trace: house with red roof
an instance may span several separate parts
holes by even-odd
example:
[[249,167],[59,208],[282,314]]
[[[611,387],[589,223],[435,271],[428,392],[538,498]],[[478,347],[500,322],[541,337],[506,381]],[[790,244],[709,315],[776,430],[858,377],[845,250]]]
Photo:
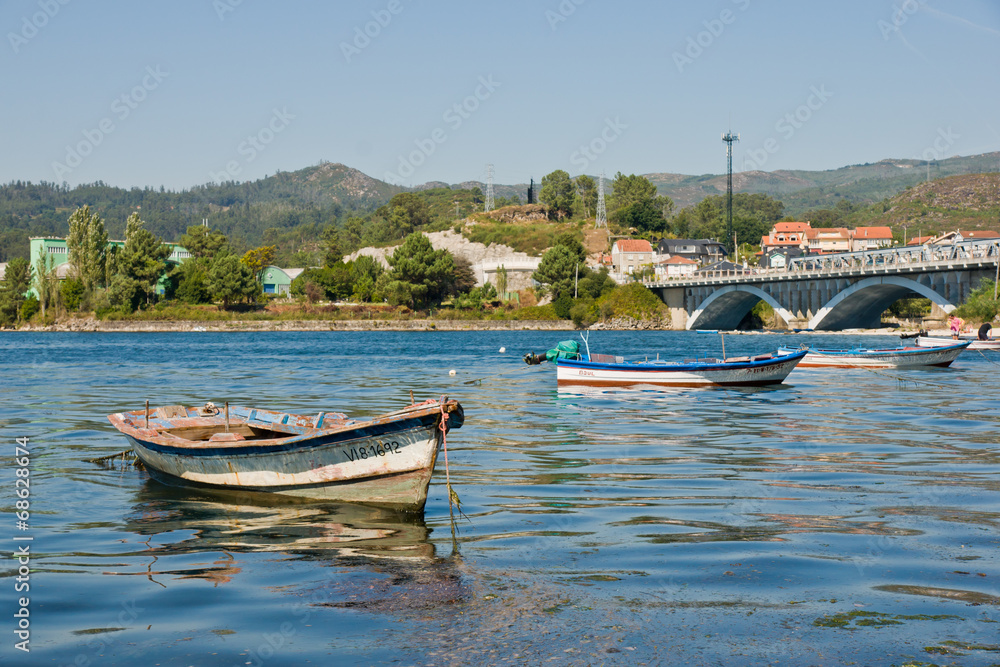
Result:
[[646,265],[652,265],[654,258],[654,251],[649,241],[642,239],[618,239],[613,245],[611,253],[613,271],[623,276],[631,274]]
[[968,231],[959,231],[964,240],[984,239],[991,239],[1000,238],[1000,233],[990,230],[970,230]]
[[851,248],[851,231],[845,228],[810,228],[806,232],[807,246],[811,251],[819,253],[832,253],[849,252]]
[[686,258],[679,255],[674,255],[657,260],[654,266],[654,271],[656,279],[660,280],[670,278],[694,275],[700,265],[698,261]]
[[893,246],[892,230],[887,226],[874,226],[872,227],[859,227],[851,231],[851,245],[850,250],[854,252],[873,250]]
[[778,248],[807,247],[807,233],[811,228],[810,222],[777,222],[772,228],[769,235],[761,238],[761,254],[766,255],[769,250]]

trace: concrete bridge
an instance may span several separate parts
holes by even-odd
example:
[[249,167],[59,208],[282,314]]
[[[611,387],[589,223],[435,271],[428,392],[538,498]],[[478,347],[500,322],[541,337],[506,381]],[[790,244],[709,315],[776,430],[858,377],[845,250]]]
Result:
[[928,298],[932,303],[932,317],[943,318],[965,300],[973,289],[979,287],[983,279],[996,280],[1000,266],[1000,240],[963,241],[950,246],[921,246],[910,248],[893,248],[852,253],[807,256],[793,259],[786,268],[754,271],[748,273],[728,272],[671,279],[665,282],[645,283],[669,306],[674,329],[734,329],[759,301],[766,301],[789,328],[840,330],[851,328],[878,328],[881,324],[881,314],[893,303],[902,298]]

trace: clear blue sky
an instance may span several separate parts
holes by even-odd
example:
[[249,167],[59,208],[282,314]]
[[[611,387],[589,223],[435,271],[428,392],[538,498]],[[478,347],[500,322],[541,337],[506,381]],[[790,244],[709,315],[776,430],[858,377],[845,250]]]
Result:
[[578,173],[724,173],[726,160],[721,134],[729,128],[742,135],[734,150],[734,170],[826,169],[889,158],[936,158],[1000,150],[1000,3],[995,0],[839,0],[833,3],[780,0],[645,1],[569,0],[478,2],[399,0],[268,2],[261,0],[185,0],[134,2],[67,0],[9,0],[0,5],[3,102],[0,106],[0,179],[184,188],[225,177],[247,181],[327,160],[347,164],[372,176],[409,185],[432,181],[485,180],[486,163],[494,163],[496,183],[523,183],[557,169]]

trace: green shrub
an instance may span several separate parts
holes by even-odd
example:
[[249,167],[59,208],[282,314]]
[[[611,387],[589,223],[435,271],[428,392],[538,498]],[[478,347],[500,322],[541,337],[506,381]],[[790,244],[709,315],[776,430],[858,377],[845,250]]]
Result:
[[659,317],[667,312],[665,304],[652,292],[640,283],[630,283],[614,290],[599,299],[597,306],[603,317],[629,317],[635,319],[650,319]]
[[544,306],[533,306],[521,308],[512,313],[512,319],[525,321],[532,320],[554,321],[560,319],[556,313],[552,303]]
[[21,305],[20,310],[20,316],[22,321],[29,321],[40,309],[40,302],[34,295],[30,295]]
[[984,278],[978,288],[972,291],[966,301],[957,308],[952,314],[969,321],[990,322],[998,315],[998,302],[993,298],[996,287],[993,280]]

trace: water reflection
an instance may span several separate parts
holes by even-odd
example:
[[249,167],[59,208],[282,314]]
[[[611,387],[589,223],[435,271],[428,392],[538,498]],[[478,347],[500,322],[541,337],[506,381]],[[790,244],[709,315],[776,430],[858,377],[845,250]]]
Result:
[[[124,530],[148,538],[142,542],[148,548],[132,553],[139,561],[147,559],[144,565],[139,564],[106,574],[145,576],[163,585],[171,577],[178,579],[204,578],[216,585],[230,583],[241,573],[239,553],[268,552],[295,555],[304,559],[323,560],[352,558],[406,560],[428,563],[435,559],[435,545],[428,540],[430,532],[421,513],[407,513],[379,507],[346,504],[282,502],[272,495],[246,492],[203,492],[187,489],[180,491],[150,480],[139,489],[131,509],[124,517]],[[184,568],[157,569],[156,564],[161,557],[204,553],[219,556],[213,562],[187,564]]]

